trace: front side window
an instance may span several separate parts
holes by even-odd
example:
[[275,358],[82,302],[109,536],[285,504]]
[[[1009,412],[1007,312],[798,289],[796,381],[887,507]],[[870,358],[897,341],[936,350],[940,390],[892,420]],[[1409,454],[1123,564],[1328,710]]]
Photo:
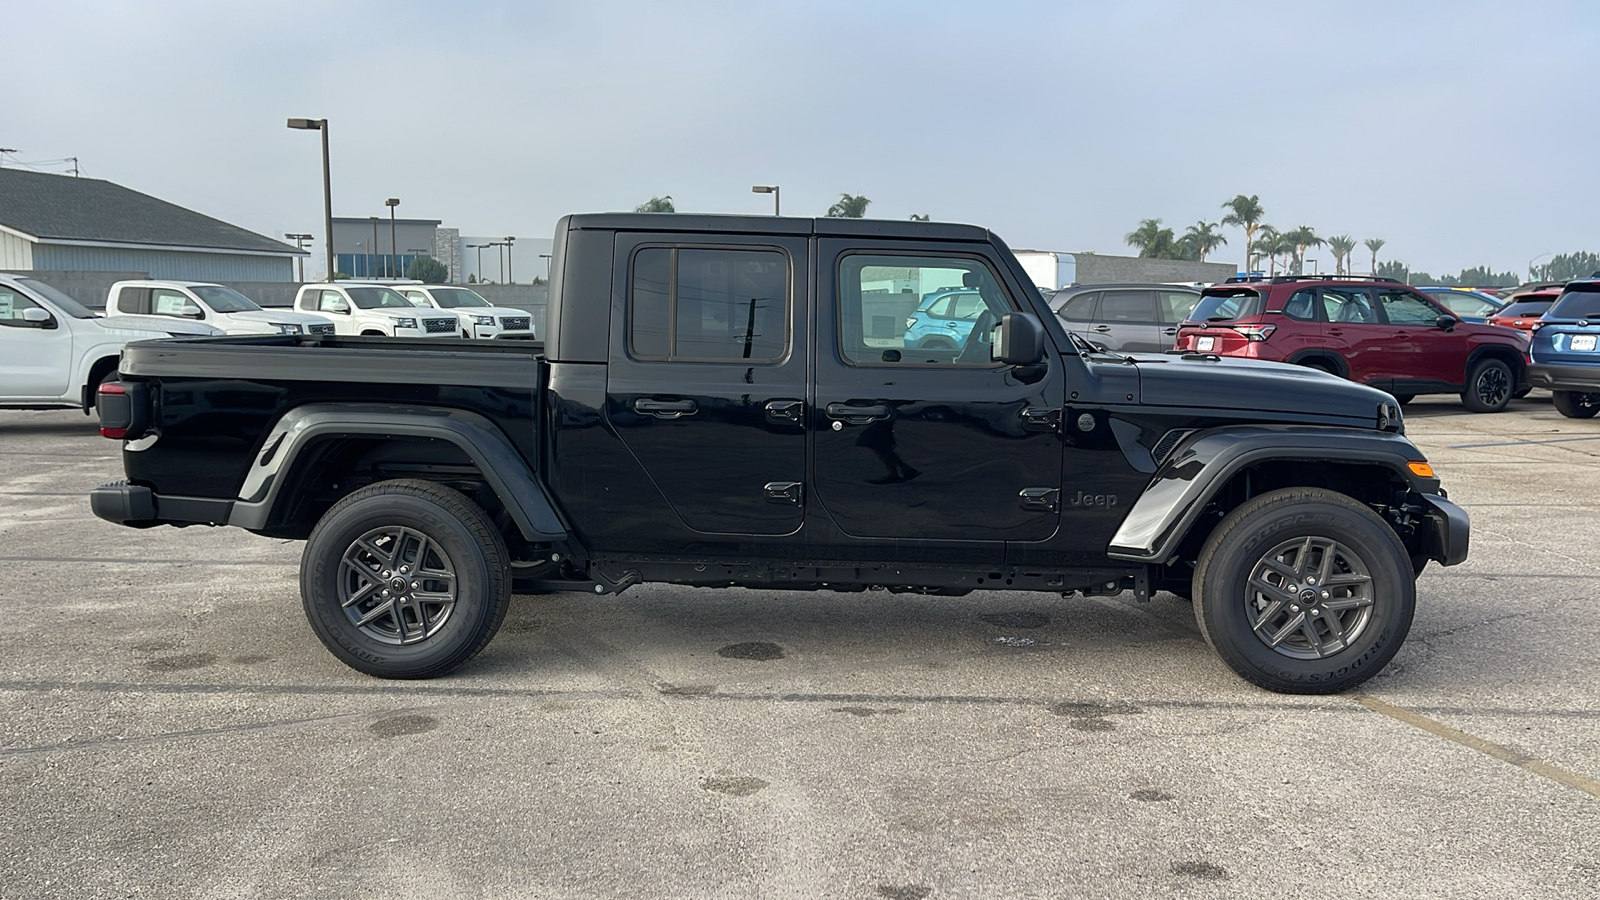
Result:
[[848,254],[840,259],[837,288],[838,352],[850,364],[931,364],[993,366],[990,351],[991,332],[1001,316],[1015,308],[993,271],[982,259],[963,257]]
[[157,289],[152,292],[152,311],[157,315],[173,317],[181,317],[185,315],[185,310],[196,311],[196,306],[188,297],[179,292],[166,289]]
[[450,309],[468,307],[487,307],[491,305],[480,295],[470,289],[460,288],[432,288],[432,295],[439,308]]
[[18,278],[18,283],[54,304],[60,312],[77,319],[91,319],[96,314],[68,295],[50,285],[32,278]]
[[36,327],[31,323],[26,322],[23,314],[25,310],[40,307],[30,299],[9,287],[0,286],[0,326],[17,327]]
[[700,249],[653,247],[640,250],[635,256],[631,275],[628,328],[630,353],[637,359],[672,361],[771,363],[780,361],[787,352],[790,311],[788,258],[777,250]]
[[335,290],[321,290],[317,309],[321,312],[326,312],[338,314],[349,314],[350,310],[348,302],[340,292]]
[[1379,324],[1370,295],[1366,290],[1355,288],[1322,288],[1321,297],[1327,321],[1336,324]]
[[352,287],[347,289],[354,304],[361,309],[411,309],[415,307],[396,291],[386,287]]
[[1434,326],[1441,314],[1439,310],[1416,295],[1404,290],[1390,288],[1377,291],[1381,306],[1389,323],[1397,325],[1407,325]]

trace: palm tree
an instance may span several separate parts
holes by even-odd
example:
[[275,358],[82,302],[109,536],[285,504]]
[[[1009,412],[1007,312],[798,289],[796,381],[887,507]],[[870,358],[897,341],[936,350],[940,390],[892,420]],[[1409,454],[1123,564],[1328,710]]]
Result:
[[[1282,240],[1282,234],[1274,227],[1270,225],[1260,225],[1258,231],[1253,250],[1255,254],[1268,259],[1270,268],[1269,275],[1275,274],[1276,260]],[[1247,261],[1247,271],[1256,271],[1256,266],[1253,259]]]
[[1306,251],[1309,247],[1322,245],[1326,242],[1320,237],[1308,226],[1303,225],[1287,233],[1286,237],[1290,238],[1295,248],[1295,274],[1301,274],[1303,270]]
[[1143,219],[1136,230],[1125,235],[1125,242],[1130,246],[1138,248],[1140,258],[1171,258],[1176,248],[1176,239],[1172,228],[1162,228],[1160,218]]
[[1196,255],[1199,261],[1204,262],[1208,254],[1228,242],[1225,237],[1215,232],[1217,224],[1200,220],[1194,225],[1189,226],[1182,240]]
[[648,201],[636,207],[634,212],[647,213],[675,213],[675,208],[671,195],[653,197]]
[[929,222],[931,217],[927,214],[911,214],[909,217],[909,221]]
[[852,195],[842,192],[840,201],[832,205],[826,213],[826,217],[849,218],[863,218],[867,208],[871,201],[864,195]]
[[1246,270],[1253,270],[1253,257],[1252,250],[1255,237],[1261,227],[1261,220],[1264,215],[1264,210],[1257,195],[1248,196],[1241,194],[1222,204],[1222,208],[1229,209],[1230,213],[1221,220],[1222,225],[1234,226],[1243,228],[1246,236]]
[[1327,244],[1336,255],[1336,274],[1352,274],[1350,262],[1350,255],[1357,243],[1354,239],[1346,235],[1338,235],[1327,238]]
[[1376,259],[1377,252],[1384,246],[1385,242],[1382,238],[1370,238],[1364,241],[1365,246],[1371,251],[1371,273],[1376,274]]

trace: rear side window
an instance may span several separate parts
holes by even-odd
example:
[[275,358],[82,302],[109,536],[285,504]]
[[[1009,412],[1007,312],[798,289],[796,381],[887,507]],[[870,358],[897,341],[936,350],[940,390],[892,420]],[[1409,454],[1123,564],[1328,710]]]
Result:
[[1302,321],[1312,321],[1316,320],[1315,303],[1315,291],[1311,289],[1303,289],[1295,292],[1285,304],[1282,313],[1290,318]]
[[1219,291],[1203,293],[1200,300],[1188,317],[1189,322],[1223,322],[1256,316],[1261,312],[1262,304],[1260,293],[1249,289],[1227,289]]
[[1089,321],[1093,320],[1099,293],[1091,291],[1073,297],[1060,307],[1058,311],[1061,317],[1069,321]]
[[1143,290],[1112,290],[1104,292],[1101,304],[1100,317],[1102,321],[1113,322],[1157,322],[1155,310],[1155,296],[1153,291]]
[[1581,319],[1600,318],[1600,284],[1586,284],[1581,286],[1572,286],[1558,299],[1548,312],[1552,319]]
[[630,285],[629,344],[632,356],[645,360],[763,363],[779,362],[787,352],[788,338],[790,273],[786,255],[776,250],[645,248],[635,255]]
[[1371,296],[1365,289],[1351,288],[1322,288],[1321,299],[1327,321],[1336,324],[1380,324]]
[[126,287],[119,291],[116,303],[116,310],[121,313],[128,314],[149,314],[151,309],[150,302],[150,288]]

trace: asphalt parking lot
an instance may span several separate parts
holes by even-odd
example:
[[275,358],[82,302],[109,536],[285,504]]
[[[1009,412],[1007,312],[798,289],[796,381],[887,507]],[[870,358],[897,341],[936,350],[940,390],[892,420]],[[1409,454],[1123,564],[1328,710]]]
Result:
[[1409,431],[1475,522],[1468,563],[1423,574],[1413,634],[1393,665],[1356,694],[1308,699],[1267,694],[1237,679],[1201,642],[1188,604],[1163,593],[1150,603],[995,592],[950,599],[641,587],[619,596],[518,596],[502,633],[474,663],[446,680],[388,683],[351,672],[322,649],[301,617],[296,570],[300,546],[229,529],[122,530],[89,514],[86,491],[121,474],[117,450],[78,412],[0,412],[0,601],[5,633],[0,667],[0,897],[1266,897],[1600,897],[1600,422],[1561,419],[1541,392],[1500,415],[1470,415],[1450,397],[1409,406]]

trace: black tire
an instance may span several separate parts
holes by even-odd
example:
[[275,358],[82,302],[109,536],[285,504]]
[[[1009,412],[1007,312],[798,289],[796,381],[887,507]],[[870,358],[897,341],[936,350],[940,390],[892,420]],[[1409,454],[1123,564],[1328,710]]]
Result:
[[1600,393],[1590,393],[1570,391],[1553,391],[1552,402],[1557,411],[1565,417],[1579,419],[1593,418],[1600,410]]
[[[1207,539],[1197,563],[1195,611],[1201,633],[1225,663],[1244,679],[1275,693],[1324,694],[1348,690],[1378,673],[1397,653],[1409,630],[1415,606],[1415,576],[1410,555],[1395,533],[1371,509],[1344,495],[1321,488],[1292,488],[1268,492],[1246,502],[1229,514]],[[1256,589],[1252,577],[1278,591]],[[1324,607],[1329,603],[1340,604],[1331,618]],[[1327,587],[1308,579],[1326,575]]]
[[1512,399],[1522,399],[1529,395],[1533,389],[1531,386],[1518,388],[1512,395]]
[[1470,411],[1482,413],[1494,413],[1503,411],[1509,403],[1516,387],[1513,370],[1503,359],[1481,359],[1472,369],[1466,381],[1466,388],[1461,395],[1462,402]]
[[306,617],[320,640],[340,661],[364,673],[385,678],[432,678],[452,672],[482,650],[501,626],[509,607],[512,581],[505,542],[482,510],[457,491],[424,480],[396,480],[377,483],[353,492],[334,505],[315,526],[307,542],[301,565],[301,590]]

